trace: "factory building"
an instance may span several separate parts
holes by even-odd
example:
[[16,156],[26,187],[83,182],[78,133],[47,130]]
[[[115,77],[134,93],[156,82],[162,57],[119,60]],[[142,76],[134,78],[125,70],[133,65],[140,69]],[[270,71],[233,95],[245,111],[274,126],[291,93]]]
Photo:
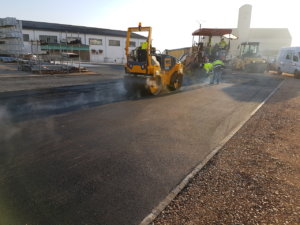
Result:
[[[230,41],[230,49],[229,56],[234,57],[239,56],[239,47],[241,43],[246,42],[259,42],[259,51],[262,56],[268,58],[272,58],[276,57],[280,49],[284,47],[290,47],[292,40],[291,34],[287,28],[251,28],[250,26],[251,22],[252,6],[247,4],[242,6],[239,10],[238,23],[237,28],[230,28],[234,36],[238,37],[238,39]],[[177,49],[167,50],[165,51],[176,57],[178,57],[191,51],[191,47]],[[212,45],[214,46],[215,44],[220,42],[220,37],[212,37]],[[209,38],[204,39],[204,43],[207,44]]]
[[[63,53],[75,53],[79,55],[81,60],[102,63],[125,63],[125,45],[127,32],[125,31],[106,29],[90,27],[69,25],[52,23],[17,20],[17,24],[15,21],[11,27],[16,24],[21,27],[22,39],[21,41],[22,45],[22,50],[19,50],[20,54],[29,53],[35,54],[46,53],[52,57],[58,57]],[[146,41],[146,37],[136,34],[131,34],[131,40],[130,45],[132,49],[141,45],[142,42]],[[2,49],[6,45],[4,40],[3,42]],[[1,53],[1,45],[0,47],[0,55]],[[8,21],[8,18],[3,19]],[[7,45],[6,48],[10,48]]]
[[[239,47],[241,43],[246,42],[259,42],[259,51],[261,55],[268,58],[268,57],[272,58],[276,57],[280,49],[284,47],[290,47],[292,42],[292,38],[288,28],[252,28],[251,25],[252,10],[252,6],[248,4],[239,7],[239,12],[237,28],[230,28],[234,36],[238,37],[238,39],[230,41],[230,55],[233,57],[239,55]],[[220,37],[212,37],[212,44],[214,45],[220,41]]]
[[238,46],[243,42],[259,42],[260,50],[261,55],[273,57],[277,55],[279,50],[283,47],[287,47],[291,46],[292,38],[290,33],[287,28],[251,28],[250,23],[251,25],[252,5],[247,4],[240,7],[239,12],[238,23],[238,27],[233,29],[233,34],[239,38],[235,41],[231,41],[231,52],[234,56],[238,54]]

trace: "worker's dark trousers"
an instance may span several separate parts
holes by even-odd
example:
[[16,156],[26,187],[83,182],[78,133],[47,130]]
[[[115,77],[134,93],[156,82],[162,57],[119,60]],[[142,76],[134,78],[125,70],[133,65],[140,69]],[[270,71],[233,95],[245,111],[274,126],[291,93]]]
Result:
[[214,68],[213,75],[211,77],[210,84],[214,84],[215,83],[219,84],[220,80],[221,82],[222,69],[216,68],[215,70]]

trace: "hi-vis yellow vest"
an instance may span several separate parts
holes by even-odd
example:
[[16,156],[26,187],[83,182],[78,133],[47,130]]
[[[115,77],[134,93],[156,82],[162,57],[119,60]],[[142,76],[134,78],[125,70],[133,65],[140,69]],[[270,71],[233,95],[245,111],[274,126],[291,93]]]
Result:
[[208,73],[212,71],[213,69],[213,65],[210,63],[205,63],[203,67],[205,69],[206,73]]
[[141,50],[142,49],[146,50],[148,46],[148,43],[146,42],[142,42],[141,46]]

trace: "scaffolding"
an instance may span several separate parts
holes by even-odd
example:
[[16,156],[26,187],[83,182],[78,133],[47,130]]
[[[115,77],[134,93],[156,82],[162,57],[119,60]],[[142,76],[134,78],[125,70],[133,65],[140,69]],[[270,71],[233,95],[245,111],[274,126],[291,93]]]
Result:
[[19,56],[19,55],[24,53],[23,35],[22,32],[22,22],[11,17],[6,17],[8,18],[0,18],[0,55],[11,56]]

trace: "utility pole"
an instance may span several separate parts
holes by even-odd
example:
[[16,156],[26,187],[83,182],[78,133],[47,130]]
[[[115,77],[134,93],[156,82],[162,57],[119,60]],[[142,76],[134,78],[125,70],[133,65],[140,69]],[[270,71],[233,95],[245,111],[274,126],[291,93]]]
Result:
[[[201,23],[199,23],[199,30],[201,30]],[[200,43],[200,34],[198,38],[198,43]]]
[[78,45],[79,49],[79,73],[81,73],[81,69],[80,68],[81,64],[80,66],[81,60],[80,56],[81,57],[80,55],[81,51],[80,53],[81,49],[80,51],[81,45],[81,40],[79,36],[79,31],[78,34],[78,41],[80,41],[80,44]]
[[[199,20],[201,21],[197,20],[195,21],[199,24],[199,28],[201,31],[202,27],[202,23],[205,23],[207,21],[205,20]],[[199,34],[198,43],[203,40],[201,38]]]

